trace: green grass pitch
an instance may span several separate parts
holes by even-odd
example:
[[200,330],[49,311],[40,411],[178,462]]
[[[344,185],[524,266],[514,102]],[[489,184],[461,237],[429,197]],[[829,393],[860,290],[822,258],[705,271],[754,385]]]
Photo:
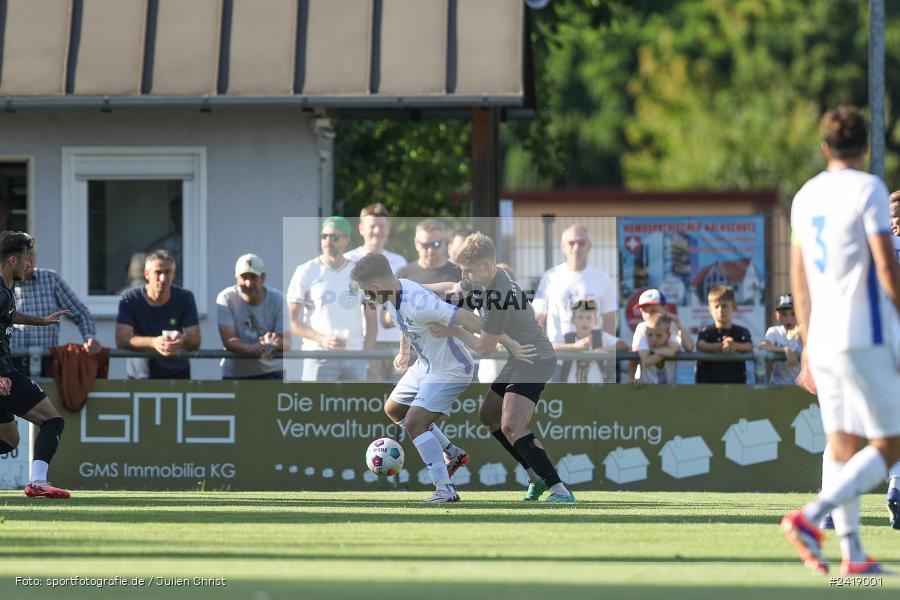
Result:
[[[464,493],[460,505],[423,505],[425,493],[121,492],[78,492],[71,501],[26,500],[19,492],[0,492],[0,599],[241,598],[252,600],[307,598],[489,598],[493,600],[541,597],[562,600],[577,598],[766,598],[877,597],[897,594],[900,578],[885,577],[876,588],[838,588],[801,566],[777,527],[780,516],[810,498],[809,494],[580,492],[576,506],[523,504],[514,493]],[[869,495],[864,500],[863,536],[869,551],[884,562],[900,568],[900,532],[889,529],[881,495]],[[144,578],[146,587],[49,587],[47,578],[113,578]],[[225,578],[226,587],[193,586],[194,577]],[[159,578],[183,578],[193,585],[176,587],[159,585]],[[15,577],[41,578],[43,586],[16,585]],[[838,558],[837,543],[832,532],[826,545],[829,557]]]

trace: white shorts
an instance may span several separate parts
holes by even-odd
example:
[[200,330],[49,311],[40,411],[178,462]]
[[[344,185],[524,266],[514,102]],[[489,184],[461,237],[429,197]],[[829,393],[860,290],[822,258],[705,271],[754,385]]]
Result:
[[900,373],[890,349],[884,345],[871,348],[855,350],[819,356],[810,351],[810,367],[816,384],[824,429],[825,433],[846,432],[870,439],[886,438],[900,435]]
[[443,413],[449,416],[451,405],[469,385],[470,381],[455,383],[447,380],[447,376],[440,376],[436,377],[431,374],[423,374],[421,369],[416,368],[417,363],[405,373],[389,396],[395,402],[412,407],[417,406],[434,413]]

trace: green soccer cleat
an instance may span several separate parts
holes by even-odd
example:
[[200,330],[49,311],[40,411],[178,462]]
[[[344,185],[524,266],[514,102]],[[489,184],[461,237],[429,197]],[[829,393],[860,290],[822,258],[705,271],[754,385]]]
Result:
[[575,503],[576,501],[574,494],[563,495],[552,493],[543,501],[546,503]]
[[538,481],[530,483],[526,494],[523,498],[524,501],[538,501],[543,493],[548,489],[543,479]]

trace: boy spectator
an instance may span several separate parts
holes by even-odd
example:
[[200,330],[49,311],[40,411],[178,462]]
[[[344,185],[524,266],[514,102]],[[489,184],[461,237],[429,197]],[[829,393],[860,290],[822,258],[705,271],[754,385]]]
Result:
[[[708,295],[708,308],[714,323],[705,327],[698,333],[697,350],[701,352],[716,353],[749,352],[753,351],[753,346],[750,331],[743,327],[733,324],[732,320],[736,305],[733,288],[721,285],[711,289]],[[710,361],[697,361],[696,383],[746,383],[746,367],[743,361],[714,362]]]
[[[594,350],[607,352],[612,351],[629,351],[628,344],[598,328],[599,321],[596,302],[592,300],[579,300],[571,307],[572,322],[576,330],[565,334],[563,343],[553,343],[553,349],[559,351],[578,352]],[[603,383],[609,378],[604,376],[604,370],[600,360],[568,360],[563,362],[560,381],[567,383]]]
[[[392,270],[396,274],[400,268],[407,264],[407,260],[399,254],[386,250],[384,246],[391,232],[389,213],[383,203],[374,203],[361,209],[358,230],[364,244],[345,253],[344,257],[355,263],[368,253],[376,253],[384,255],[388,260]],[[375,304],[376,319],[372,327],[376,327],[375,348],[396,350],[399,346],[401,334],[399,330],[390,319],[389,315],[380,304]],[[394,370],[392,359],[387,358],[370,360],[369,376],[374,381],[397,381],[400,375]]]
[[[646,325],[653,315],[665,314],[669,317],[670,337],[676,341],[681,349],[690,352],[694,350],[694,342],[683,323],[677,315],[666,311],[665,306],[666,302],[664,297],[658,289],[650,288],[641,293],[638,300],[638,308],[642,318],[641,322],[636,325],[632,340],[631,351],[638,352],[645,335]],[[630,361],[629,372],[632,379],[637,378],[638,361]]]
[[242,359],[224,358],[221,363],[224,379],[283,379],[283,362],[272,358],[274,352],[283,350],[283,296],[279,290],[265,286],[266,274],[264,262],[256,254],[246,254],[238,258],[235,267],[236,284],[221,291],[216,298],[218,329],[223,345],[228,351],[255,354],[258,359]]
[[[299,266],[291,278],[286,298],[288,303],[293,334],[302,338],[301,349],[305,351],[322,350],[361,350],[374,348],[376,328],[374,311],[361,309],[361,293],[358,287],[349,277],[355,263],[344,256],[350,238],[351,226],[342,216],[331,216],[323,220],[320,237],[321,255]],[[365,381],[367,372],[367,361],[356,359],[304,359],[302,381]],[[363,325],[364,317],[366,325],[364,340]]]
[[462,278],[460,268],[448,260],[444,224],[434,219],[426,219],[416,225],[414,243],[419,256],[417,262],[408,264],[400,268],[397,272],[397,277],[407,279],[420,284],[430,284],[443,282],[458,281]]
[[776,308],[776,319],[778,324],[768,328],[763,339],[760,343],[760,349],[785,354],[786,361],[767,363],[770,372],[769,383],[776,385],[794,385],[800,372],[800,358],[802,350],[793,303],[793,296],[789,293],[779,296]]
[[[116,343],[119,348],[139,350],[154,350],[164,357],[176,357],[185,350],[196,350],[202,343],[196,304],[192,293],[174,284],[176,265],[173,255],[165,250],[155,250],[146,257],[144,275],[147,283],[144,287],[133,288],[123,293],[119,302],[116,329]],[[139,358],[129,358],[127,362],[127,372],[130,379],[190,379],[190,361],[185,358],[171,358],[167,360]]]
[[[90,354],[96,354],[103,348],[96,338],[96,329],[94,319],[88,310],[58,273],[53,270],[35,268],[36,260],[36,245],[30,252],[31,259],[25,269],[23,280],[16,283],[14,290],[17,308],[27,314],[44,314],[64,310],[77,326],[82,337],[84,349]],[[13,328],[11,339],[11,349],[26,349],[32,346],[50,348],[59,345],[59,324],[41,327],[16,324]],[[29,372],[28,357],[13,360],[19,370],[25,373]],[[49,368],[52,358],[43,358],[41,373],[44,377],[49,375]]]
[[635,385],[650,384],[676,383],[676,362],[672,359],[681,350],[681,346],[672,333],[672,319],[668,313],[654,313],[647,319],[637,350],[640,357],[640,364],[635,380]]

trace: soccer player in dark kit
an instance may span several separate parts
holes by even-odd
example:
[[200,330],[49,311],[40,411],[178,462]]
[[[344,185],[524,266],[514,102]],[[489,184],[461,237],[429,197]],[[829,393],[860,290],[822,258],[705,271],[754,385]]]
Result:
[[58,447],[65,423],[43,390],[37,383],[17,370],[13,364],[10,352],[10,338],[13,324],[45,326],[59,323],[59,317],[68,311],[56,311],[44,317],[36,317],[16,312],[16,304],[13,289],[16,281],[22,281],[26,268],[30,263],[34,241],[28,234],[14,231],[4,231],[0,236],[0,313],[0,454],[5,454],[15,449],[19,443],[19,435],[15,415],[40,427],[35,442],[29,482],[24,491],[27,497],[44,497],[56,499],[67,499],[71,496],[66,490],[50,485],[47,479],[49,465]]
[[[480,232],[468,236],[454,253],[453,260],[461,269],[464,279],[480,296],[479,317],[467,311],[459,310],[453,327],[434,326],[431,331],[444,335],[452,335],[480,354],[493,353],[500,336],[504,334],[522,346],[534,347],[536,354],[533,360],[523,361],[514,358],[508,361],[496,378],[480,410],[479,418],[497,440],[524,468],[531,481],[525,501],[536,501],[547,489],[551,494],[543,501],[553,503],[575,503],[575,496],[564,485],[541,443],[528,429],[542,391],[556,369],[556,354],[549,340],[537,323],[533,309],[524,292],[508,273],[496,266],[496,250],[492,239]],[[440,288],[435,291],[459,293],[462,287],[457,286]]]

